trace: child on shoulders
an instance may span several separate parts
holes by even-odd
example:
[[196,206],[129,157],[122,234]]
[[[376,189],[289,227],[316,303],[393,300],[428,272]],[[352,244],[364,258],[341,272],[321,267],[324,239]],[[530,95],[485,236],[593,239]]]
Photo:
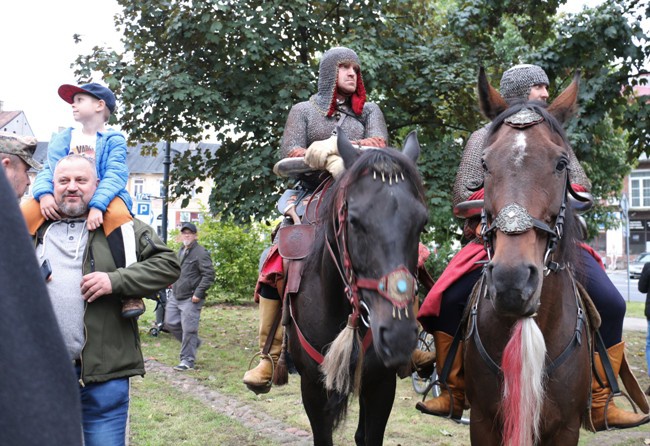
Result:
[[[97,189],[88,205],[90,209],[86,224],[88,231],[94,231],[102,225],[107,237],[114,229],[126,224],[132,224],[132,200],[126,189],[128,178],[128,168],[126,162],[127,149],[125,136],[120,133],[105,126],[116,107],[116,98],[111,90],[97,83],[90,83],[79,86],[65,84],[59,87],[58,94],[65,101],[71,104],[74,119],[82,125],[82,129],[68,128],[53,136],[47,148],[47,158],[43,168],[37,175],[32,189],[34,200],[27,201],[23,206],[23,212],[31,234],[45,219],[60,220],[59,209],[53,197],[53,172],[59,160],[70,154],[77,154],[95,159],[99,181]],[[127,318],[140,316],[146,310],[141,298],[123,300],[122,316]],[[128,241],[124,240],[125,248],[131,245]]]

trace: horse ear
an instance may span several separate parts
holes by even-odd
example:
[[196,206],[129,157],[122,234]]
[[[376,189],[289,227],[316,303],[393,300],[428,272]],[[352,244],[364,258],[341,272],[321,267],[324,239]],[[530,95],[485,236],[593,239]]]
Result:
[[337,137],[337,147],[339,154],[343,160],[346,169],[351,167],[354,163],[359,157],[360,153],[351,143],[341,128],[338,126],[336,127]]
[[549,107],[548,110],[560,123],[566,122],[575,112],[577,108],[577,99],[581,74],[580,70],[577,70],[570,85],[555,99]]
[[419,142],[417,138],[417,132],[413,129],[407,136],[403,144],[402,153],[411,159],[415,164],[420,154],[420,147]]
[[489,83],[483,66],[479,68],[478,87],[479,105],[482,112],[488,119],[492,120],[502,112],[509,108],[507,103],[496,89]]

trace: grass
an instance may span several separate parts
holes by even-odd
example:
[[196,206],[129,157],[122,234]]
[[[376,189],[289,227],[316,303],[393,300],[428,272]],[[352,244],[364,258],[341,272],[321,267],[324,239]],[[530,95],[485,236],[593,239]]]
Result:
[[645,307],[645,302],[626,302],[626,317],[633,317],[645,319],[644,309]]
[[[198,354],[195,371],[185,372],[208,388],[240,401],[253,409],[252,413],[265,413],[287,425],[310,432],[309,423],[302,406],[299,387],[299,376],[291,374],[288,386],[274,388],[267,394],[258,396],[247,390],[240,380],[257,348],[257,307],[252,305],[213,305],[204,307],[201,318],[200,335],[204,342]],[[131,445],[245,445],[265,446],[281,444],[271,438],[266,438],[248,424],[211,410],[194,396],[169,385],[168,380],[154,373],[148,373],[144,379],[133,378],[130,432]],[[469,427],[435,417],[424,415],[413,408],[420,397],[412,388],[410,379],[398,380],[396,398],[383,443],[388,446],[407,445],[469,446]],[[152,311],[153,305],[148,301],[148,311],[139,319],[144,355],[170,367],[178,363],[179,343],[165,332],[155,338],[147,333],[155,318]],[[628,358],[644,390],[650,383],[645,370],[645,332],[626,332]],[[352,445],[357,417],[357,401],[353,399],[347,422],[335,433],[335,445]],[[593,435],[583,431],[581,446],[600,444],[605,434]],[[643,317],[643,303],[628,303],[628,316],[632,311],[635,317]],[[650,436],[650,425],[618,432]],[[639,444],[638,437],[635,443],[623,438],[606,442],[612,445]]]

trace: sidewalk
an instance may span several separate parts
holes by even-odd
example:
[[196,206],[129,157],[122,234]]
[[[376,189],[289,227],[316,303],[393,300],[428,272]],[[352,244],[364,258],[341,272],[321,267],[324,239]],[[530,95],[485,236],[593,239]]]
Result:
[[640,331],[645,332],[648,326],[647,324],[647,320],[642,318],[630,317],[625,317],[623,327],[624,330],[636,331]]

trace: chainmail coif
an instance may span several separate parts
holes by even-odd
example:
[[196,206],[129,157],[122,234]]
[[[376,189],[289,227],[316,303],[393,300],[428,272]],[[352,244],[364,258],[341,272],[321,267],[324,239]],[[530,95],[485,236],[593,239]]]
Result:
[[507,102],[510,103],[516,100],[527,100],[533,86],[542,84],[548,86],[549,82],[548,76],[542,68],[536,65],[528,64],[522,64],[514,66],[503,73],[500,85],[500,93]]
[[286,122],[281,144],[281,157],[285,158],[293,148],[307,148],[315,141],[320,141],[329,138],[337,124],[345,116],[341,126],[347,137],[351,140],[356,140],[374,137],[381,137],[388,143],[388,133],[383,114],[377,104],[365,101],[365,91],[361,77],[361,71],[359,67],[357,86],[357,90],[353,96],[344,101],[337,101],[336,96],[338,69],[341,64],[349,63],[360,64],[355,52],[347,48],[341,47],[335,47],[323,54],[319,68],[318,93],[312,96],[309,101],[300,102],[292,107]]

